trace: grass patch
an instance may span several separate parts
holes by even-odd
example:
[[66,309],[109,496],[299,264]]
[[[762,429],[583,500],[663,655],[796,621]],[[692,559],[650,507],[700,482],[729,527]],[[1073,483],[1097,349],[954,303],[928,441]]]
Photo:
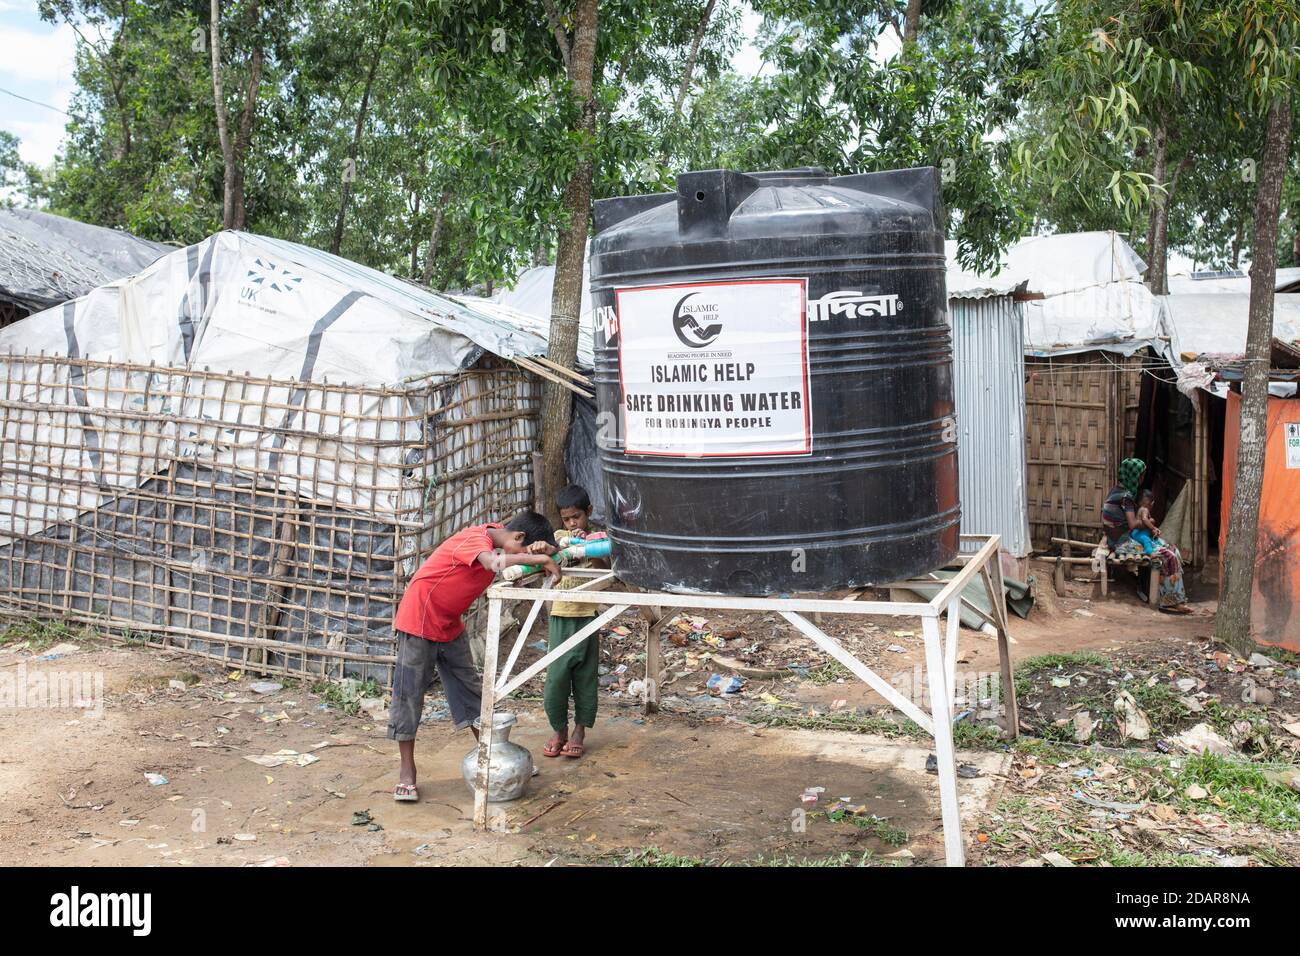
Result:
[[629,851],[610,860],[613,865],[631,867],[666,867],[670,868],[732,866],[755,867],[867,867],[874,856],[870,849],[859,854],[845,852],[824,857],[795,857],[790,855],[758,856],[747,860],[721,862],[714,859],[678,854],[655,847],[649,847]]
[[843,809],[833,809],[826,814],[828,820],[835,822],[847,821],[858,828],[875,836],[887,845],[893,847],[902,847],[910,840],[907,831],[892,824],[884,818],[872,814],[862,815],[855,815]]
[[1014,682],[1018,697],[1029,694],[1032,688],[1029,678],[1037,674],[1052,671],[1061,671],[1068,668],[1089,667],[1110,667],[1110,660],[1099,653],[1088,651],[1070,653],[1048,654],[1028,658],[1020,663],[1015,670]]
[[875,734],[890,738],[901,737],[916,738],[928,736],[919,725],[905,718],[901,723],[890,718],[878,715],[860,714],[853,711],[842,711],[823,714],[772,712],[753,716],[751,721],[759,726],[812,730],[836,730],[854,733]]
[[[1052,850],[1081,865],[1097,865],[1104,862],[1114,866],[1215,866],[1212,860],[1200,856],[1162,851],[1142,852],[1122,843],[1108,833],[1075,826],[1026,797],[1003,798],[993,811],[999,819],[986,829],[990,845],[1013,851],[1020,850],[1028,858],[1037,858]],[[1015,831],[1025,831],[1027,823],[1043,838],[1034,844],[1027,844]],[[985,860],[990,864],[1011,862],[1004,856],[998,855]]]
[[1016,753],[1034,757],[1043,762],[1052,763],[1059,763],[1079,756],[1080,752],[1077,748],[1064,748],[1059,746],[1057,741],[1026,736],[1022,735],[1009,743],[1010,749]]
[[99,636],[97,631],[89,625],[73,625],[63,621],[50,621],[34,619],[26,619],[9,624],[0,634],[0,644],[27,643],[29,649],[34,653],[38,653],[56,644],[64,642],[83,642],[95,640]]
[[630,850],[618,861],[618,865],[632,867],[701,867],[718,865],[716,861],[696,856],[688,856],[680,855],[654,847],[648,847],[635,850]]
[[1148,854],[1132,850],[1117,850],[1108,855],[1105,860],[1115,867],[1213,867],[1218,865],[1213,859],[1193,854],[1177,854],[1160,852]]
[[1075,740],[1073,725],[1069,722],[1059,726],[1055,722],[1045,721],[1035,728],[1043,740],[1055,743],[1069,743]]
[[817,685],[823,685],[841,680],[847,680],[854,676],[845,666],[835,659],[828,659],[816,667],[809,669],[807,679]]
[[991,722],[975,722],[971,720],[964,720],[953,724],[954,746],[960,749],[983,750],[994,750],[1003,749],[1006,745],[1001,728]]
[[[1160,774],[1168,801],[1182,810],[1216,813],[1233,822],[1253,823],[1273,830],[1286,831],[1300,830],[1300,793],[1270,775],[1295,770],[1294,766],[1279,764],[1243,763],[1212,754],[1203,754],[1184,759],[1178,770],[1165,766]],[[1209,799],[1193,800],[1186,796],[1186,789],[1195,783],[1210,792]]]
[[360,701],[364,698],[373,698],[382,696],[382,690],[376,681],[372,679],[362,682],[355,679],[348,679],[340,683],[322,681],[312,684],[311,691],[320,696],[328,703],[337,707],[349,716],[356,716],[360,710]]
[[823,858],[795,858],[791,856],[758,857],[751,861],[746,861],[746,865],[772,867],[868,867],[873,856],[872,851],[865,851],[859,856],[849,853],[842,853]]
[[[1162,736],[1175,730],[1191,713],[1179,700],[1181,695],[1173,688],[1161,682],[1149,687],[1145,683],[1127,684],[1121,683],[1114,691],[1127,690],[1137,704],[1147,715],[1153,734]],[[1114,718],[1113,701],[1116,693],[1107,694],[1110,716]]]

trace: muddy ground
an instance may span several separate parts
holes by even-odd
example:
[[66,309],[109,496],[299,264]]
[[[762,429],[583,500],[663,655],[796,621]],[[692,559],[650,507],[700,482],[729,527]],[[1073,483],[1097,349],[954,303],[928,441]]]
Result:
[[[459,773],[472,738],[452,730],[435,685],[417,747],[421,803],[394,804],[395,746],[384,738],[383,711],[358,709],[366,688],[329,688],[273,678],[280,690],[252,689],[261,679],[204,660],[114,643],[102,637],[20,623],[0,648],[0,675],[83,672],[103,677],[103,713],[21,706],[0,708],[0,864],[250,865],[643,864],[715,863],[931,865],[943,862],[936,777],[925,769],[930,740],[782,622],[759,614],[716,615],[676,628],[678,643],[666,639],[661,713],[644,717],[629,685],[644,672],[644,624],[631,620],[602,639],[602,710],[582,760],[544,759],[540,749],[549,735],[535,680],[510,707],[520,717],[511,739],[531,749],[539,768],[524,799],[498,807],[494,833],[475,833],[470,824],[471,796]],[[1026,738],[1011,746],[999,741],[989,679],[998,672],[995,641],[967,629],[961,632],[959,762],[969,766],[959,789],[971,865],[1300,864],[1300,790],[1291,788],[1299,738],[1285,728],[1300,719],[1299,663],[1285,658],[1268,668],[1222,657],[1210,641],[1213,604],[1202,599],[1187,618],[1155,614],[1123,587],[1103,603],[1078,585],[1011,623]],[[822,625],[869,665],[913,697],[924,657],[919,629],[898,619],[842,619]],[[1169,742],[1200,722],[1219,731],[1230,747],[1227,757],[1194,757]],[[1152,726],[1145,741],[1122,736],[1114,702],[1129,694]],[[713,696],[706,682],[712,674],[746,677],[739,693]],[[1079,743],[1077,714],[1086,709],[1090,733]],[[1262,690],[1273,696],[1267,705],[1241,700]],[[542,652],[527,646],[520,667]]]

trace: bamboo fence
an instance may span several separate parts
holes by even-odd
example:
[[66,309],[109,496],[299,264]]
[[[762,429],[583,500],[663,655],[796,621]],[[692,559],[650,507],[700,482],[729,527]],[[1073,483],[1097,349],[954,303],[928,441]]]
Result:
[[86,622],[155,646],[217,659],[235,668],[313,680],[352,677],[390,687],[395,640],[390,626],[395,605],[420,562],[444,537],[468,525],[503,518],[532,503],[532,455],[537,443],[538,379],[491,357],[470,370],[389,387],[290,381],[193,369],[123,364],[44,354],[0,357],[0,615]]

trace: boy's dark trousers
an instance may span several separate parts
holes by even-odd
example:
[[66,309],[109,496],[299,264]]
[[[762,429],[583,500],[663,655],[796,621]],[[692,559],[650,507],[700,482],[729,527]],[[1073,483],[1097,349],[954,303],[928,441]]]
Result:
[[[544,692],[544,707],[552,729],[562,733],[568,726],[570,696],[574,703],[574,722],[585,727],[594,727],[597,710],[598,692],[599,644],[598,634],[593,634],[553,662],[548,667]],[[548,650],[553,650],[579,630],[592,622],[595,617],[561,617],[551,616],[548,637]]]
[[422,713],[426,693],[436,673],[441,679],[453,722],[457,730],[469,727],[480,714],[481,694],[481,679],[474,668],[467,631],[450,642],[437,642],[396,630],[398,644],[387,736],[398,741],[415,739]]

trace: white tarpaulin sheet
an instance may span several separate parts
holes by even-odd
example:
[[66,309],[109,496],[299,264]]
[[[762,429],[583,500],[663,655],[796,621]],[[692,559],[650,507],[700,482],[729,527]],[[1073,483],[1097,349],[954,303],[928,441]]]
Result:
[[[319,482],[329,486],[331,503],[380,513],[397,511],[403,495],[401,447],[419,444],[419,434],[397,434],[421,427],[410,416],[436,410],[407,408],[408,398],[349,392],[338,396],[339,409],[305,408],[306,392],[290,385],[292,380],[364,386],[401,386],[406,379],[453,373],[474,363],[486,351],[505,356],[544,354],[546,339],[495,316],[337,257],[288,242],[228,230],[165,256],[137,275],[117,281],[0,330],[0,375],[9,383],[7,399],[40,406],[84,407],[83,415],[30,413],[32,434],[23,437],[23,468],[4,471],[6,501],[48,501],[49,509],[25,509],[22,515],[0,514],[0,532],[33,533],[96,505],[102,493],[149,478],[149,459],[190,458],[217,469],[265,471],[270,460],[285,490],[312,497]],[[133,372],[114,367],[42,366],[50,381],[29,380],[33,366],[5,354],[42,353],[49,355],[159,367],[158,372]],[[242,403],[222,401],[220,379],[196,377],[182,388],[177,367],[229,371],[256,379]],[[268,407],[286,409],[284,431],[276,436],[258,419]],[[352,432],[378,421],[389,431],[360,443]],[[72,472],[97,475],[98,489],[59,480]],[[184,421],[162,434],[141,413]],[[105,413],[117,423],[112,429],[97,428]]]
[[[1249,294],[1170,295],[1166,301],[1171,331],[1171,345],[1174,360],[1183,354],[1197,355],[1202,354],[1241,355],[1245,350],[1249,311]],[[1300,296],[1292,294],[1276,294],[1274,298],[1274,338],[1290,343],[1300,339]]]
[[62,307],[47,310],[0,331],[0,352],[25,351],[65,354],[74,346],[82,357],[116,361],[214,368],[277,378],[302,377],[304,356],[311,353],[313,378],[367,385],[396,385],[409,376],[453,372],[472,364],[485,350],[505,357],[545,354],[545,338],[456,301],[344,259],[283,240],[227,231],[165,256],[140,273],[99,288],[75,302],[74,339],[69,339]]
[[[538,266],[526,270],[510,288],[501,290],[493,296],[492,301],[513,310],[516,315],[522,314],[531,316],[541,325],[533,326],[544,340],[547,336],[552,309],[552,298],[555,270],[555,266]],[[589,290],[587,265],[584,263],[577,355],[578,364],[584,368],[594,368],[593,308]]]
[[1128,279],[1025,301],[1025,349],[1030,353],[1056,352],[1104,347],[1120,351],[1130,351],[1148,344],[1157,345],[1164,332],[1158,300],[1139,279]]
[[949,298],[978,298],[1022,289],[1029,297],[1024,303],[1024,348],[1029,353],[1065,352],[1099,348],[1130,352],[1149,344],[1158,344],[1164,332],[1159,304],[1142,282],[1145,264],[1124,239],[1115,232],[1091,232],[1032,237],[1019,241],[1006,254],[999,270],[990,276],[964,271],[956,259],[956,243],[946,244],[948,263],[947,285]]

